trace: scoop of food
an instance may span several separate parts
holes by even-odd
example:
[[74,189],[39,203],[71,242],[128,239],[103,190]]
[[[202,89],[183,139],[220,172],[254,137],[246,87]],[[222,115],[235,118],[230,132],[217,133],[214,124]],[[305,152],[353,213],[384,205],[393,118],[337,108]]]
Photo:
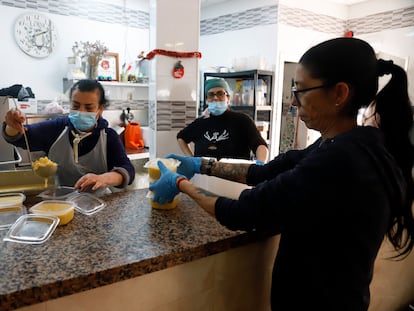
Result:
[[57,169],[57,164],[46,157],[42,157],[32,163],[32,166],[35,173],[39,176],[45,178],[52,176],[56,173]]

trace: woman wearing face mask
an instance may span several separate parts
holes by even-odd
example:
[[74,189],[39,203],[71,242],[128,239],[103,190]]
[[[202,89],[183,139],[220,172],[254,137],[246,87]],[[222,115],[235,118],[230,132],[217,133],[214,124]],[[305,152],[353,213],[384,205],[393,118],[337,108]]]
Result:
[[33,124],[23,125],[26,119],[24,114],[20,110],[12,109],[7,112],[3,128],[3,136],[10,143],[19,147],[26,148],[25,140],[22,134],[25,130],[29,142],[31,151],[44,151],[50,159],[58,164],[57,176],[59,185],[71,186],[82,191],[94,191],[101,190],[96,194],[101,194],[109,186],[123,188],[132,183],[135,176],[135,170],[125,152],[124,146],[117,133],[112,129],[108,127],[108,122],[101,117],[107,102],[102,84],[94,80],[79,80],[70,91],[71,106],[69,115],[61,118],[57,118]]
[[[219,159],[224,158],[244,159],[251,160],[251,151],[255,154],[256,160],[260,163],[267,162],[268,152],[267,144],[260,134],[251,118],[245,114],[230,110],[228,106],[230,98],[229,91],[230,89],[228,84],[224,79],[218,78],[212,78],[205,81],[205,93],[208,106],[207,115],[202,116],[191,123],[177,134],[177,138],[180,148],[185,155],[212,157]],[[194,153],[188,144],[194,143]]]

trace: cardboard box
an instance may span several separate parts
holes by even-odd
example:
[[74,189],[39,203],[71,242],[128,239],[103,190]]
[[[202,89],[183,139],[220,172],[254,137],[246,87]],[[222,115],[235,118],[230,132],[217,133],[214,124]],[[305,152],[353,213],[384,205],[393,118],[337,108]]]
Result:
[[14,98],[15,99],[9,99],[9,108],[15,108],[15,102],[16,104],[18,109],[25,113],[25,114],[29,114],[34,113],[32,114],[37,114],[38,110],[37,101],[36,99],[31,98],[27,101],[18,101],[18,100]]

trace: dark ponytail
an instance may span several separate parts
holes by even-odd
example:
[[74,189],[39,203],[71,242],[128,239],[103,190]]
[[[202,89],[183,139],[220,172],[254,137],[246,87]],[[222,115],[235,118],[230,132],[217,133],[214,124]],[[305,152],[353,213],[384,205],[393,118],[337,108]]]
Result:
[[414,184],[412,176],[412,170],[414,162],[414,149],[410,139],[410,133],[413,123],[412,109],[408,94],[408,89],[407,76],[405,70],[391,61],[386,61],[379,59],[377,63],[377,72],[379,77],[385,74],[391,74],[391,78],[381,91],[375,96],[375,109],[380,118],[380,128],[384,134],[386,145],[389,151],[393,156],[401,169],[408,187],[407,192],[406,203],[400,207],[395,206],[392,210],[392,215],[387,236],[390,241],[398,252],[400,256],[408,254],[414,246],[414,221],[412,211],[412,205],[414,197]]

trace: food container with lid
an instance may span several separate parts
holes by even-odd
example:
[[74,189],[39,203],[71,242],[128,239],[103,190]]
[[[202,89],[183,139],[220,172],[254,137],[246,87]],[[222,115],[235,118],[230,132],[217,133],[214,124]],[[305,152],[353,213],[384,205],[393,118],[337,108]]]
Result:
[[0,207],[20,206],[22,206],[24,201],[25,201],[26,197],[24,194],[20,193],[9,193],[5,194],[0,194]]
[[26,207],[23,205],[17,206],[19,205],[14,205],[16,206],[6,206],[0,207],[0,230],[7,229],[11,227],[16,221],[19,217],[25,214],[26,214]]
[[[156,181],[160,178],[161,173],[158,166],[158,161],[160,161],[169,169],[174,172],[176,172],[178,167],[181,162],[178,160],[170,158],[157,158],[150,160],[144,164],[144,168],[148,168],[149,181],[150,185]],[[172,209],[176,207],[178,203],[178,195],[173,198],[172,202],[167,202],[163,204],[157,203],[152,200],[153,196],[153,192],[151,191],[146,195],[149,199],[151,206],[156,209]]]
[[68,223],[73,219],[74,215],[74,203],[69,201],[59,200],[45,200],[30,208],[30,212],[34,214],[49,215],[58,217],[60,220],[59,225],[64,225]]
[[178,167],[179,166],[181,162],[178,160],[170,158],[156,158],[146,162],[144,165],[144,168],[147,168],[150,180],[150,183],[152,183],[159,179],[160,175],[160,171],[158,165],[158,161],[161,161],[166,167],[174,172],[176,172]]

